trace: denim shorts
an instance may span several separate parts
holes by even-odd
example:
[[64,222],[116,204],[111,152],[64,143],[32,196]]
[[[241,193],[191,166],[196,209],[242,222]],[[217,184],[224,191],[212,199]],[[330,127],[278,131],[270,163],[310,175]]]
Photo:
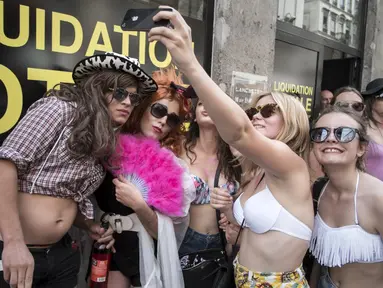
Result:
[[207,234],[201,234],[194,230],[189,227],[186,233],[183,241],[179,250],[179,254],[180,256],[199,251],[208,249],[217,248],[222,248],[222,245],[219,233],[211,235]]
[[338,287],[332,280],[329,273],[328,267],[324,267],[322,266],[320,271],[320,278],[318,284],[318,288],[336,288]]
[[[77,284],[77,277],[80,267],[80,253],[77,246],[72,240],[68,233],[58,242],[49,247],[50,248],[28,247],[34,259],[35,263],[32,288],[74,288]],[[10,287],[4,280],[4,276],[2,271],[0,271],[0,288]],[[1,259],[1,255],[3,251],[3,242],[0,240],[0,261]]]

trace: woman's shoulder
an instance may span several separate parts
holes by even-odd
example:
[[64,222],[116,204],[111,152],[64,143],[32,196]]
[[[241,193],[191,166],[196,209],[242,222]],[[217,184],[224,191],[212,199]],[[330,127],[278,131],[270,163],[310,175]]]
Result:
[[[365,187],[369,190],[368,192],[372,193],[376,191],[377,190],[382,190],[383,186],[383,181],[371,175],[366,172],[363,172],[359,175],[361,175],[361,183],[363,183],[363,187]],[[383,194],[383,191],[382,192]]]
[[371,199],[373,203],[374,202],[379,199],[383,197],[383,182],[377,178],[367,173],[362,173],[363,181],[360,186],[363,190],[358,193],[361,196],[366,196],[367,199]]
[[381,226],[381,220],[383,216],[383,182],[380,180],[366,173],[362,173],[362,181],[359,188],[358,195],[358,210],[368,212],[376,221],[374,225]]

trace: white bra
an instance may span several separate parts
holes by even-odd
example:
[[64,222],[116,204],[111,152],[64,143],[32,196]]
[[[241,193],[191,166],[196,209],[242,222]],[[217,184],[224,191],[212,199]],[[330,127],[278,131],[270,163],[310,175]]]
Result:
[[[355,224],[334,228],[327,225],[318,213],[315,217],[313,236],[310,245],[310,251],[315,257],[319,264],[329,267],[342,266],[349,263],[372,263],[383,262],[383,241],[380,235],[367,232],[359,225],[357,210],[357,195],[359,183],[359,174],[358,172],[355,190],[354,201]],[[329,180],[324,187],[318,200],[318,212],[320,200],[329,182]]]
[[233,208],[233,215],[240,226],[245,218],[244,226],[250,228],[250,230],[258,234],[265,233],[272,230],[281,232],[303,240],[310,241],[312,233],[312,230],[305,224],[285,209],[277,200],[273,195],[266,185],[266,188],[252,196],[246,201],[243,209],[240,202],[241,194],[235,202]]

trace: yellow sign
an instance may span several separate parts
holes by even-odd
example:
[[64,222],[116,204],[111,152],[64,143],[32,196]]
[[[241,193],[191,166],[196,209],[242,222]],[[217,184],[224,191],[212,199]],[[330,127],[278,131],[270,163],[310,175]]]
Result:
[[312,110],[312,104],[314,92],[314,87],[302,85],[291,83],[278,81],[274,81],[273,87],[273,91],[283,92],[284,93],[299,94],[300,97],[295,97],[301,102],[305,109],[308,114],[311,114]]
[[[93,29],[89,42],[84,42],[84,30],[80,21],[75,16],[54,11],[48,12],[44,9],[37,8],[32,10],[29,6],[23,5],[19,5],[19,28],[14,28],[20,32],[16,38],[9,38],[5,32],[5,16],[4,1],[0,1],[0,45],[15,48],[22,47],[28,45],[34,47],[35,49],[62,54],[72,54],[79,53],[81,48],[86,47],[85,55],[79,55],[79,60],[85,56],[91,56],[97,51],[114,51],[126,55],[130,55],[131,49],[130,41],[135,37],[139,47],[134,46],[138,51],[138,58],[141,64],[145,64],[148,56],[151,65],[157,68],[163,68],[169,66],[172,60],[169,52],[166,50],[166,56],[156,54],[158,49],[156,49],[157,41],[148,43],[146,32],[130,31],[124,31],[117,25],[107,25],[105,22],[97,21]],[[4,115],[0,120],[0,134],[4,133],[11,129],[18,121],[22,112],[23,100],[23,94],[21,85],[19,79],[13,71],[4,65],[0,65],[0,80],[6,89],[7,101],[8,104]],[[26,67],[27,80],[46,82],[47,89],[51,89],[55,85],[61,82],[68,83],[73,83],[71,72],[47,69],[41,69],[37,67]],[[73,31],[73,40],[69,43],[62,44],[62,28],[65,24],[66,27],[71,26]],[[120,47],[112,47],[111,37],[111,33],[116,33],[121,35],[121,42]],[[51,25],[51,37],[46,37],[46,26]],[[31,21],[32,12],[35,16],[36,22]],[[31,33],[36,35],[34,39],[30,39]],[[20,61],[22,66],[22,59],[15,59],[15,61]],[[33,55],[23,55],[26,57],[33,57]],[[51,13],[50,17],[46,17],[47,13]],[[48,24],[46,18],[51,19]],[[51,38],[51,44],[47,41]],[[50,47],[49,51],[46,46]]]

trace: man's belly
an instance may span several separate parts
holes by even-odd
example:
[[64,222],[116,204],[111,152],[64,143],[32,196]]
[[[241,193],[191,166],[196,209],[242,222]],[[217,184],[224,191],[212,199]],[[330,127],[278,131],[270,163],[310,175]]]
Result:
[[[77,213],[77,203],[70,199],[54,198],[56,197],[18,192],[18,204],[20,220],[23,232],[25,243],[33,245],[43,245],[57,243],[68,231],[73,223]],[[0,241],[2,238],[0,234]]]

